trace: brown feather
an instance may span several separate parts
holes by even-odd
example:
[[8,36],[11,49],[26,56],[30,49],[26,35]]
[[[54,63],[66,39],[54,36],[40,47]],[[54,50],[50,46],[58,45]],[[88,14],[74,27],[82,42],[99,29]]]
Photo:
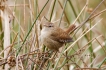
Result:
[[75,24],[71,24],[71,26],[65,31],[67,34],[71,34],[69,33],[77,26]]
[[[52,32],[51,37],[52,39],[61,43],[64,43],[73,42],[72,38],[68,35],[70,34],[68,34],[63,30],[61,28],[57,29],[59,28],[53,28],[57,30],[54,30],[54,32]],[[57,32],[55,31],[60,30]]]

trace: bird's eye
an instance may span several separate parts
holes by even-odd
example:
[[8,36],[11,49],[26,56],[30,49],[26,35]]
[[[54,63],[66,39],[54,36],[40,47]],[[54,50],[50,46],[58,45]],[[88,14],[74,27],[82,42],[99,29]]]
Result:
[[54,26],[50,26],[48,27],[52,27]]
[[54,27],[54,25],[53,24],[49,24],[48,27]]

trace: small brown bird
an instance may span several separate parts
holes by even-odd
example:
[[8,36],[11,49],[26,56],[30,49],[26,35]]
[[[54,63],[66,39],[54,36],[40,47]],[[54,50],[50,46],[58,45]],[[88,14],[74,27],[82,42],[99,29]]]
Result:
[[59,51],[59,48],[63,46],[63,44],[71,42],[73,42],[72,37],[70,37],[69,33],[71,33],[69,32],[75,28],[75,25],[72,25],[65,31],[59,27],[55,26],[53,23],[49,22],[43,24],[43,29],[41,30],[41,34],[40,38],[42,43],[50,49],[55,51]]

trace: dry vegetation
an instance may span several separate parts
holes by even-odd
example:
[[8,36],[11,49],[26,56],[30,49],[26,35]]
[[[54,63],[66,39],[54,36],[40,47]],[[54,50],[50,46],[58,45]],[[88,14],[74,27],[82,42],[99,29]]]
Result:
[[[105,14],[106,8],[106,1],[104,0],[0,0],[0,70],[105,70],[106,68],[106,44],[105,40],[106,32],[106,12]],[[77,26],[70,35],[73,37],[74,40],[75,41],[69,44],[65,44],[62,48],[60,48],[58,53],[54,56],[54,59],[50,60],[49,59],[52,55],[52,51],[50,50],[46,47],[41,44],[39,40],[40,32],[42,28],[41,24],[47,21],[52,22],[64,29],[67,29],[71,24],[75,24]]]

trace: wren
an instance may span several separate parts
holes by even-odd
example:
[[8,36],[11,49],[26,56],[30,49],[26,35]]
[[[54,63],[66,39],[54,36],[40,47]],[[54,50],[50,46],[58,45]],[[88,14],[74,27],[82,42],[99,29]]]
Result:
[[41,31],[40,39],[42,44],[43,44],[50,49],[55,51],[59,51],[60,46],[61,47],[66,43],[73,42],[72,36],[71,38],[70,35],[69,36],[71,29],[72,31],[75,27],[75,25],[74,24],[69,27],[66,31],[57,26],[54,25],[54,23],[48,22],[47,22],[43,24],[43,29]]

